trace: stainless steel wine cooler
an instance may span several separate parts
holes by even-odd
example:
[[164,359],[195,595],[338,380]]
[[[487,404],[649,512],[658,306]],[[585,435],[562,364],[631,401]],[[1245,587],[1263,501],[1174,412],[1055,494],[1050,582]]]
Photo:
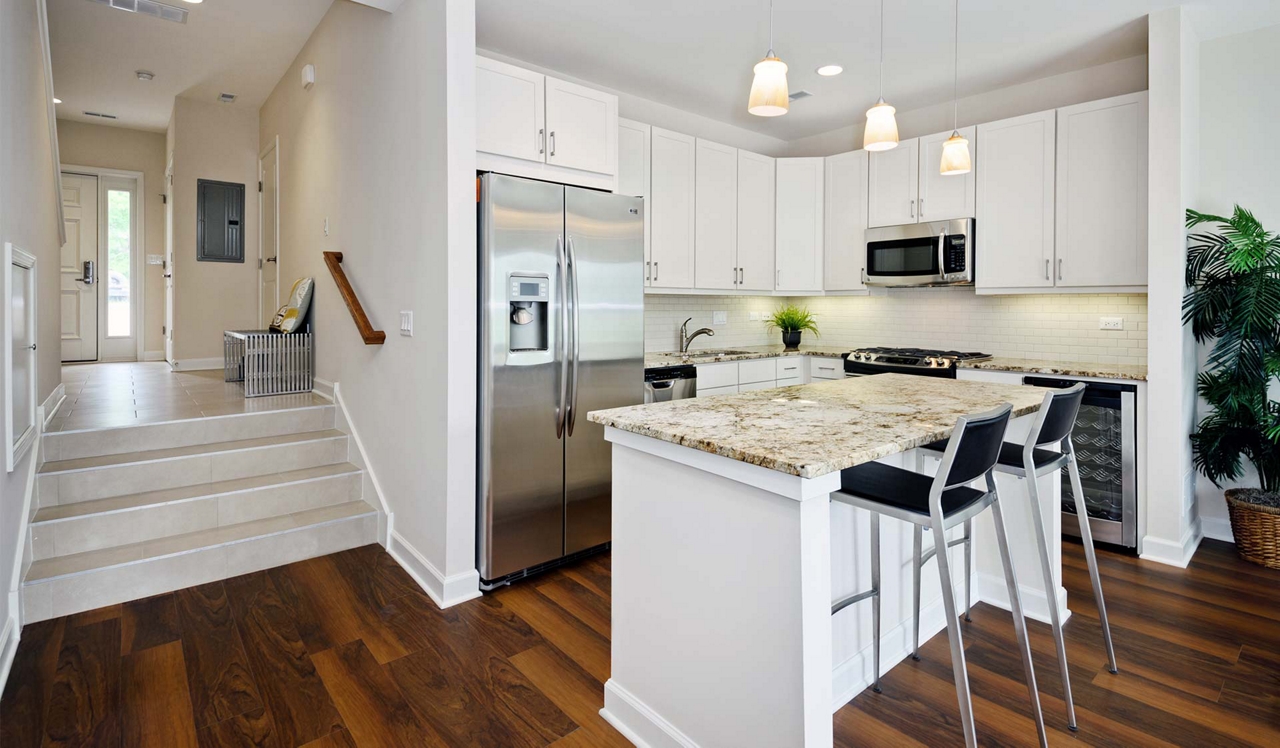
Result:
[[[1094,541],[1136,548],[1137,524],[1136,510],[1138,470],[1136,453],[1136,386],[1116,383],[1086,382],[1087,386],[1073,434],[1073,438],[1084,495],[1084,503]],[[1078,508],[1072,494],[1069,478],[1065,467],[1061,473],[1062,529],[1064,534],[1079,536]],[[1078,380],[1024,376],[1024,385],[1065,388],[1075,385]]]

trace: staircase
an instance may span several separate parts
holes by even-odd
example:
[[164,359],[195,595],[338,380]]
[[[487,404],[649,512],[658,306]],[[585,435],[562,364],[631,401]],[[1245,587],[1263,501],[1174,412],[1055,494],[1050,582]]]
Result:
[[36,509],[27,542],[30,564],[21,587],[26,621],[39,621],[140,598],[377,542],[379,512],[362,498],[363,471],[348,461],[348,436],[335,428],[335,406],[327,404],[281,410],[192,419],[117,428],[48,433],[42,437],[45,461],[36,478]]

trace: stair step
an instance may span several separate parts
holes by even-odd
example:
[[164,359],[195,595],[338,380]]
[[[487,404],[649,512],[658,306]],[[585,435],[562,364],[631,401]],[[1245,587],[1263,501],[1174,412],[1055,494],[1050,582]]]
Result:
[[46,433],[42,438],[43,458],[56,461],[256,438],[322,430],[334,424],[335,410],[333,404],[321,403],[302,407],[265,407],[260,411],[116,427]]
[[355,500],[361,497],[362,470],[346,462],[259,476],[152,491],[81,502],[39,508],[31,525],[32,556],[39,560],[151,540],[162,537],[262,519]]
[[347,459],[347,436],[336,428],[315,431],[109,455],[103,455],[46,462],[36,476],[39,501],[42,507],[108,498],[150,490],[160,490],[255,476],[342,462]]
[[378,512],[363,499],[294,513],[126,545],[36,561],[29,568],[22,589],[24,617],[28,622],[66,615],[264,569],[375,542],[378,530]]

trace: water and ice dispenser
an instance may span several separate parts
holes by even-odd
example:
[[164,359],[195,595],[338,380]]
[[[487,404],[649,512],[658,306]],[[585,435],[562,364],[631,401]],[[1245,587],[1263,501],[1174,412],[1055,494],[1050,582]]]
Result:
[[508,281],[509,321],[508,345],[511,352],[548,350],[549,284],[547,275],[511,274]]

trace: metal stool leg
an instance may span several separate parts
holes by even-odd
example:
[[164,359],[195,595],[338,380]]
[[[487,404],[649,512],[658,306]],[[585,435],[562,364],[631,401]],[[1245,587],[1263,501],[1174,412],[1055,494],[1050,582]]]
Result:
[[1059,664],[1068,719],[1068,728],[1073,731],[1078,730],[1068,670],[1068,664],[1056,592],[1057,586],[1053,577],[1052,566],[1048,551],[1048,542],[1039,497],[1037,480],[1033,467],[1028,470],[1024,481],[1028,488],[1032,521],[1034,528],[1039,561],[1041,568],[1045,587],[1052,633]]
[[919,661],[920,616],[922,551],[922,540],[923,528],[919,525],[913,525],[913,639],[912,660]]
[[1108,658],[1109,671],[1113,674],[1118,672],[1117,664],[1103,596],[1096,556],[1089,523],[1083,500],[1084,494],[1082,487],[1073,445],[1068,437],[1064,442],[1064,447],[1070,457],[1068,465],[1071,482],[1073,499],[1076,507],[1080,528],[1081,539],[1086,558]]
[[972,553],[972,520],[966,520],[964,523],[964,560],[965,582],[965,622],[971,622],[970,611],[971,611]]
[[950,572],[945,533],[943,526],[943,517],[939,514],[934,514],[931,521],[935,547],[943,550],[935,554],[940,575],[947,630],[962,725],[967,748],[976,748],[977,744],[973,712],[960,626],[957,616],[957,610]]
[[[996,501],[991,505],[998,545],[1004,572],[1015,630],[1024,666],[1026,680],[1041,747],[1047,748],[1047,737],[1034,674],[1032,659],[1018,588],[1012,564],[998,495]],[[994,491],[994,479],[989,478],[989,488]]]
[[880,517],[878,513],[870,512],[870,542],[872,587],[873,593],[871,597],[872,601],[873,665],[874,670],[872,690],[876,693],[882,693],[879,683],[880,671],[880,628],[881,608],[880,585]]

